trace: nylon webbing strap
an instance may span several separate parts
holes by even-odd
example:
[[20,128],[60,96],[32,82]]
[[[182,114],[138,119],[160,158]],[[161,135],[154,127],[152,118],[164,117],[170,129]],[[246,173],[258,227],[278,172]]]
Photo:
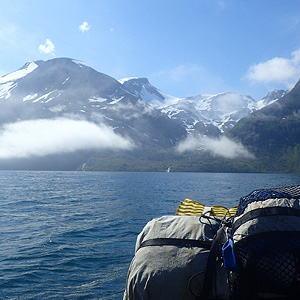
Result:
[[259,208],[246,213],[246,214],[241,217],[235,221],[233,222],[232,229],[232,233],[240,226],[244,223],[251,220],[259,217],[272,216],[281,216],[279,215],[286,216],[295,216],[300,217],[300,209],[297,209],[289,207],[268,207],[264,208]]
[[210,252],[208,257],[206,269],[204,278],[203,287],[201,291],[199,299],[204,300],[210,299],[209,298],[212,289],[213,283],[214,278],[216,273],[216,262],[219,252],[219,248],[223,241],[226,234],[223,227],[221,227],[217,232],[210,249]]
[[169,238],[156,238],[154,239],[150,239],[145,241],[140,245],[139,249],[144,247],[155,246],[171,246],[184,247],[188,248],[195,247],[201,248],[210,249],[212,243],[205,241],[189,239]]

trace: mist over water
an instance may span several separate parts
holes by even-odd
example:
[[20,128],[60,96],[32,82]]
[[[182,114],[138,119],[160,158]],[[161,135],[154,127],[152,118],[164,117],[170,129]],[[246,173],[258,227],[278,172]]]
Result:
[[246,149],[241,143],[233,141],[228,138],[224,136],[218,138],[204,137],[200,137],[202,136],[197,137],[190,135],[186,139],[182,141],[177,145],[176,149],[178,153],[190,152],[198,150],[206,151],[213,155],[213,156],[217,156],[227,158],[231,158],[231,159],[239,157],[254,158],[255,156]]
[[156,217],[169,214],[174,215],[177,207],[185,196],[208,205],[218,204],[231,207],[237,204],[240,197],[246,195],[255,189],[300,184],[300,175],[294,174],[227,174],[205,173],[152,173],[76,172],[0,171],[1,204],[0,209],[0,237],[1,241],[0,254],[0,299],[121,299],[126,282],[127,271],[134,252],[136,237],[148,221]]
[[29,120],[5,124],[0,130],[0,141],[1,145],[0,154],[0,159],[40,157],[54,154],[67,153],[73,153],[80,150],[119,149],[130,149],[134,146],[133,142],[129,139],[124,138],[114,133],[113,128],[107,126],[103,124],[98,125],[84,120],[75,120],[63,118],[58,118],[54,119],[47,119]]

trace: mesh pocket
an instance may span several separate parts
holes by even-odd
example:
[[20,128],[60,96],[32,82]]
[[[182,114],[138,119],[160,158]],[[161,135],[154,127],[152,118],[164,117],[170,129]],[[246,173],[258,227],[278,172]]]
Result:
[[241,198],[237,209],[236,216],[238,216],[242,214],[249,203],[266,200],[268,199],[283,198],[292,199],[292,198],[296,199],[300,199],[300,185],[296,186],[292,186],[279,188],[254,190],[253,192],[248,195]]
[[269,232],[250,236],[234,245],[234,249],[237,262],[239,268],[242,276],[248,276],[255,285],[259,291],[276,292],[286,294],[300,292],[300,232]]

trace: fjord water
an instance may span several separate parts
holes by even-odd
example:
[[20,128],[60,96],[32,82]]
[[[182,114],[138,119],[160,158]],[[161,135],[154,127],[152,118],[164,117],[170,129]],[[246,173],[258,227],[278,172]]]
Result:
[[1,202],[0,209],[0,299],[122,299],[128,267],[133,256],[136,237],[146,223],[153,218],[175,213],[178,204],[186,197],[199,201],[207,205],[220,204],[229,208],[237,204],[240,197],[245,195],[256,189],[300,184],[300,174],[227,174],[205,173],[156,173],[68,172],[0,171]]

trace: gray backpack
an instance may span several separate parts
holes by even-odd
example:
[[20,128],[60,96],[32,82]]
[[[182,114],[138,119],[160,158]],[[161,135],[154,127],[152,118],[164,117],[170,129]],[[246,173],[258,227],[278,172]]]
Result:
[[[135,255],[129,268],[125,292],[123,300],[192,300],[196,299],[202,288],[204,283],[204,275],[206,270],[208,257],[213,239],[217,229],[220,227],[220,223],[211,218],[199,222],[199,216],[165,216],[151,220],[144,228],[137,238]],[[228,300],[230,292],[227,283],[227,279],[226,270],[221,267],[221,261],[216,266],[216,274],[214,287],[212,293],[212,299],[221,299]]]
[[284,297],[284,299],[299,299],[300,289],[300,186],[291,186],[291,187],[257,190],[246,196],[241,199],[235,216],[232,222],[229,237],[233,250],[233,257],[228,257],[224,254],[225,266],[229,261],[229,268],[230,272],[229,281],[233,297],[233,299],[261,299],[258,297]]

